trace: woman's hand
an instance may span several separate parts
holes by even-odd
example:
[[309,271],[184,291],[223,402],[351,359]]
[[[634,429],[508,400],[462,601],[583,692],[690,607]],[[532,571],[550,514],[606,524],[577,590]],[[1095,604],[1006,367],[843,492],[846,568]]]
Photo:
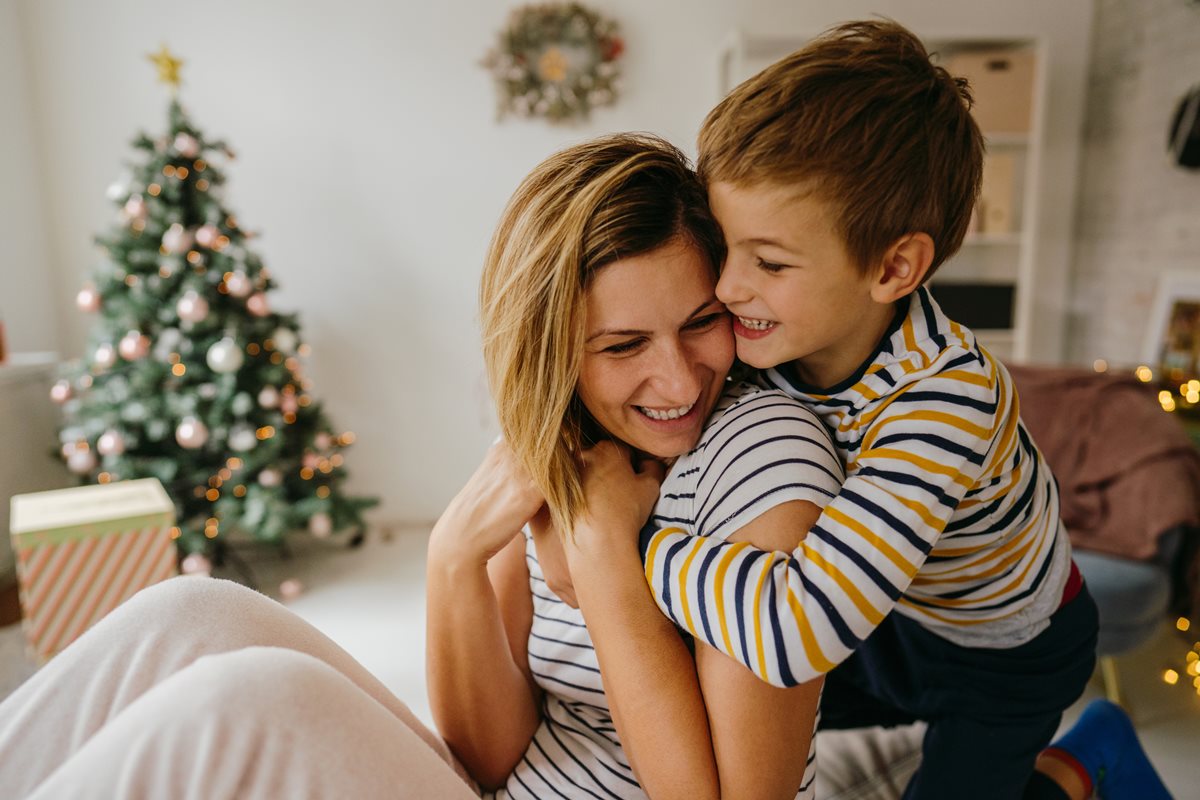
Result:
[[629,447],[606,440],[584,452],[582,458],[581,477],[585,501],[583,513],[577,518],[573,535],[566,544],[567,558],[572,574],[583,565],[592,564],[615,552],[637,553],[638,535],[657,502],[659,489],[665,474],[665,467],[659,462],[647,459],[634,466]]
[[444,556],[484,564],[503,548],[543,506],[544,498],[503,440],[491,446],[480,465],[463,488],[453,499],[434,527],[430,543],[430,557]]

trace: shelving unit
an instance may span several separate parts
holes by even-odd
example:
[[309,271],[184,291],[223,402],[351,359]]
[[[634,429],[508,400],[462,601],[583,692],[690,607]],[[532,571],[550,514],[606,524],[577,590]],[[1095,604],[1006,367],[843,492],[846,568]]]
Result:
[[[983,63],[994,67],[993,59],[1011,56],[1014,65],[1028,72],[1030,81],[1018,114],[1017,129],[989,130],[977,113],[987,144],[986,176],[994,189],[1005,173],[1012,175],[1008,190],[1007,223],[988,220],[981,206],[979,227],[968,234],[959,252],[939,269],[930,285],[949,316],[972,328],[981,342],[997,357],[1025,362],[1035,355],[1033,328],[1038,271],[1037,256],[1041,215],[1038,178],[1045,135],[1043,107],[1047,80],[1045,42],[1037,37],[996,39],[970,33],[960,36],[930,38],[925,43],[938,62],[957,75],[955,64]],[[770,64],[804,45],[814,33],[790,34],[734,31],[724,41],[717,58],[718,97]],[[976,107],[987,101],[981,93],[989,88],[984,80],[977,87]],[[996,104],[1011,103],[1011,96],[1000,96]],[[1023,115],[1028,117],[1027,130],[1020,130]]]

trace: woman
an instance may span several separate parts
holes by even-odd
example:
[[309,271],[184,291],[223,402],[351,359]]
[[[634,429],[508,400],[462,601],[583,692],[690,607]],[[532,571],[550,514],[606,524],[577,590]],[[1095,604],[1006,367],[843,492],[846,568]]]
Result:
[[[430,702],[443,737],[474,780],[503,797],[620,797],[811,796],[810,744],[820,685],[776,690],[706,646],[692,656],[647,592],[636,541],[597,550],[591,511],[605,510],[606,526],[623,515],[635,529],[647,516],[784,550],[762,530],[803,530],[841,479],[832,451],[806,411],[780,395],[725,383],[733,352],[728,319],[712,292],[723,245],[700,188],[679,152],[651,136],[614,136],[566,150],[535,169],[511,202],[493,240],[482,289],[486,357],[504,436],[439,521],[431,538],[428,568]],[[284,608],[248,590],[222,581],[181,578],[147,589],[104,619],[0,705],[0,783],[7,797],[474,796],[442,742],[346,653]],[[581,610],[563,604],[542,582],[532,535],[561,531]],[[789,464],[755,434],[770,431],[809,442],[818,466]],[[606,476],[632,469],[626,445],[643,457],[638,497],[605,497]],[[675,461],[656,505],[663,466],[653,459]]]
[[[656,138],[624,134],[570,148],[537,167],[513,196],[492,242],[480,289],[485,358],[504,436],[434,528],[428,560],[428,670],[431,704],[440,732],[474,778],[503,797],[624,797],[809,796],[812,774],[805,775],[820,681],[788,691],[769,687],[716,651],[703,646],[694,658],[647,592],[635,536],[622,547],[597,549],[590,510],[604,509],[605,523],[637,528],[651,515],[711,534],[774,546],[763,530],[805,530],[840,484],[841,472],[824,431],[810,413],[780,393],[725,383],[733,355],[729,318],[713,293],[723,244],[698,182],[677,150]],[[580,609],[569,607],[545,585],[533,540],[552,541],[548,529],[574,534],[562,537]],[[615,439],[644,458],[635,496],[605,497],[606,473],[631,469],[628,451],[602,440]],[[657,505],[659,460],[675,461]]]

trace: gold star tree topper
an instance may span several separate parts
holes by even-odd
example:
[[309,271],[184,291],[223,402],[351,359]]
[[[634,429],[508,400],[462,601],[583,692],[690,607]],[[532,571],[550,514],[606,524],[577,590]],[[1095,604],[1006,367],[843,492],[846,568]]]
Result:
[[157,68],[159,81],[171,87],[172,92],[178,91],[181,81],[179,74],[183,61],[172,54],[164,43],[158,53],[146,56]]

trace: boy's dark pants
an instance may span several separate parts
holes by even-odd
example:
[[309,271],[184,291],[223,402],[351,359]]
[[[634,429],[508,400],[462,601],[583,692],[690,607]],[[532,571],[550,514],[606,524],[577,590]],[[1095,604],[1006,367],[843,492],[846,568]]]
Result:
[[921,765],[904,792],[905,800],[929,800],[933,798],[1015,800],[1022,797],[1039,752],[1049,744],[1063,713],[1081,694],[1094,669],[1097,628],[1097,609],[1085,586],[1052,616],[1049,628],[1024,645],[1009,649],[967,648],[955,645],[899,614],[892,612],[850,658],[828,674],[821,705],[821,727],[837,729],[907,724],[920,719],[928,722]]

